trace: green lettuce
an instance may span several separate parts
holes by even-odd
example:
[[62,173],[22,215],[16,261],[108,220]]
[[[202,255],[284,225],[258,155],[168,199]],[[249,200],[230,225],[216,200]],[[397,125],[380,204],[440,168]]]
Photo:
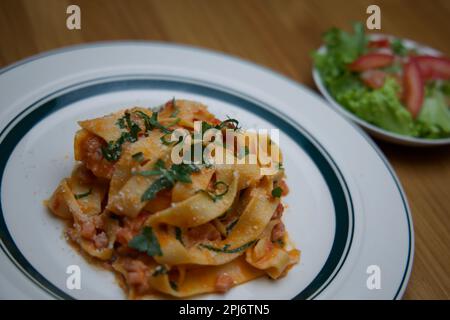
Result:
[[416,136],[418,132],[411,115],[401,103],[398,97],[398,93],[400,89],[398,83],[392,78],[387,78],[382,88],[374,90],[364,87],[339,92],[335,97],[337,101],[348,109],[354,114],[370,123],[389,131],[405,135]]
[[447,105],[445,94],[446,94],[446,87],[433,87],[431,88],[427,87],[427,93],[421,110],[417,120],[417,126],[421,136],[428,138],[438,138],[450,136],[450,111]]

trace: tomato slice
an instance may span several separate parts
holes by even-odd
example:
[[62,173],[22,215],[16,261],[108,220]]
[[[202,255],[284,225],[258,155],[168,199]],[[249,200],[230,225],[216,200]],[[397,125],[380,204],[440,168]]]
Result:
[[356,71],[361,72],[367,70],[379,68],[384,67],[391,65],[394,60],[394,55],[383,53],[369,53],[360,57],[348,66],[351,71]]
[[382,39],[374,40],[369,41],[368,46],[370,48],[388,48],[390,47],[390,43],[389,39],[385,38]]
[[423,103],[424,95],[424,85],[423,81],[419,67],[417,63],[414,59],[411,59],[404,67],[403,79],[404,101],[408,110],[409,110],[413,117],[416,118],[419,113]]
[[362,72],[360,76],[362,81],[369,87],[373,89],[377,89],[382,87],[384,84],[386,76],[386,72],[379,70],[367,70],[363,72]]
[[420,70],[422,77],[426,80],[436,79],[440,79],[449,80],[450,78],[450,59],[444,57],[424,56],[415,56],[413,59],[415,60]]

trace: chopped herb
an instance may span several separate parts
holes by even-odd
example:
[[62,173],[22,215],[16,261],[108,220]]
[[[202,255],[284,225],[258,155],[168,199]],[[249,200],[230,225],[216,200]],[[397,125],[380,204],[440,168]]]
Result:
[[121,133],[120,137],[115,141],[109,141],[106,147],[101,148],[104,158],[108,161],[116,161],[120,158],[122,151],[122,145],[126,142],[133,142],[137,141],[139,132],[142,130],[139,125],[132,121],[130,112],[126,111],[123,117],[117,120],[116,124],[120,127],[119,128],[127,130]]
[[238,120],[229,118],[229,119],[226,120],[215,126],[212,125],[206,122],[202,122],[202,135],[204,135],[206,131],[207,131],[210,129],[214,129],[221,130],[226,127],[228,127],[228,124],[232,124],[234,126],[233,130],[239,130],[239,122]]
[[176,117],[178,115],[180,111],[176,105],[176,103],[175,96],[172,100],[172,106],[174,110],[171,114],[170,117]]
[[282,190],[283,191],[280,187],[277,187],[273,189],[272,192],[271,191],[273,197],[276,198],[280,198],[282,194]]
[[131,115],[129,112],[125,112],[125,117],[126,125],[129,131],[130,136],[129,140],[130,142],[134,142],[137,140],[138,136],[138,134],[141,130],[141,129],[138,124],[137,124],[131,120]]
[[141,201],[146,201],[154,199],[159,191],[173,187],[173,183],[165,178],[166,177],[162,177],[157,180],[153,182],[149,188],[145,191],[141,197]]
[[178,227],[175,227],[175,235],[177,240],[183,245],[184,245],[184,243],[182,237],[182,229]]
[[282,247],[284,247],[285,244],[283,240],[281,239],[279,239],[274,242],[276,243]]
[[172,289],[176,291],[178,290],[178,286],[176,282],[172,280],[170,280],[169,283]]
[[220,197],[224,196],[228,191],[229,189],[229,187],[225,182],[221,181],[216,181],[213,186],[217,191],[219,185],[220,186],[224,186],[224,190],[220,193],[219,194],[215,194],[216,197]]
[[126,129],[126,126],[125,119],[126,118],[122,117],[120,118],[116,121],[116,125],[120,128],[122,129]]
[[140,163],[144,161],[144,154],[141,152],[139,152],[137,153],[133,155],[132,154],[132,159]]
[[240,220],[238,219],[235,220],[226,227],[226,234],[228,235],[237,223]]
[[228,124],[232,124],[234,128],[232,129],[237,130],[239,129],[239,121],[235,119],[230,118],[222,122],[217,126],[216,127],[217,129],[221,129],[225,127],[228,127]]
[[122,144],[129,140],[129,133],[127,132],[123,132],[120,137],[117,141],[109,141],[106,147],[102,147],[101,149],[103,157],[108,161],[113,162],[111,161],[116,161],[120,158],[122,150]]
[[169,172],[173,178],[174,180],[186,183],[191,183],[192,181],[190,177],[191,174],[200,171],[200,169],[197,165],[191,164],[187,164],[181,163],[183,164],[176,164],[172,165],[170,170]]
[[128,242],[128,246],[141,252],[147,253],[147,255],[152,256],[161,256],[163,255],[157,238],[154,233],[152,228],[147,226],[143,228],[141,233],[137,235],[132,239]]
[[74,196],[76,200],[77,198],[77,200],[88,196],[92,193],[92,189],[93,188],[89,189],[90,190],[84,193],[79,194],[75,194]]
[[141,117],[141,119],[144,121],[145,127],[147,131],[151,131],[156,128],[161,130],[164,133],[171,133],[172,131],[165,127],[160,123],[159,123],[157,119],[158,117],[158,112],[153,112],[151,117],[150,117],[145,113],[139,110],[135,112]]
[[[205,193],[215,202],[223,197],[229,191],[229,187],[225,182],[221,181],[217,181],[213,184],[214,190],[207,189],[205,190],[199,190],[199,192],[203,192]],[[217,194],[218,186],[224,186],[224,190],[222,192],[218,193]]]
[[179,123],[181,120],[180,118],[176,118],[175,120],[167,125],[169,127],[171,127]]
[[145,170],[143,171],[137,171],[132,173],[133,175],[148,176],[160,175],[161,173],[161,171],[159,170]]
[[239,247],[233,249],[229,249],[230,245],[228,244],[224,245],[224,247],[223,248],[219,248],[206,244],[200,244],[199,246],[206,249],[216,252],[223,253],[231,254],[240,252],[245,250],[252,246],[256,241],[257,240],[253,240]]
[[391,44],[391,48],[395,54],[402,56],[406,56],[408,52],[408,50],[404,45],[401,39],[400,39],[397,38],[393,40]]
[[158,192],[164,189],[172,188],[176,181],[187,183],[192,183],[190,176],[193,172],[198,172],[201,170],[198,166],[191,164],[174,164],[168,169],[165,168],[164,163],[160,158],[155,165],[154,170],[136,172],[133,174],[138,175],[147,176],[160,175],[160,177],[151,184],[149,188],[145,191],[141,198],[141,201],[145,201],[150,200],[154,198]]
[[163,265],[159,265],[154,269],[154,273],[153,271],[152,276],[156,277],[157,276],[167,274],[168,272],[167,268]]
[[166,134],[162,136],[161,135],[160,141],[165,145],[171,145],[173,142],[169,140],[166,140],[166,136],[170,135],[171,134]]
[[169,139],[167,139],[167,136],[170,136],[170,134],[166,134],[162,136],[161,135],[160,141],[165,145],[172,145],[172,144],[176,145],[183,141],[183,137],[181,135],[179,138],[178,142],[174,141],[172,141]]

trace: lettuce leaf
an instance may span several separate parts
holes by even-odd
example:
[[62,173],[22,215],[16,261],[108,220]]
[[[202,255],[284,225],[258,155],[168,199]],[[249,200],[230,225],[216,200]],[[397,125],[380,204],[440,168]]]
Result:
[[418,132],[411,115],[401,103],[398,97],[398,93],[400,89],[398,83],[392,78],[387,78],[382,88],[375,90],[363,87],[356,89],[349,90],[338,93],[335,98],[340,104],[344,106],[356,115],[370,123],[387,130],[400,134],[414,136],[418,134]]
[[442,92],[439,88],[434,88],[427,91],[424,103],[417,119],[417,124],[421,136],[428,138],[438,138],[450,136],[450,111],[447,105],[443,90]]
[[352,62],[364,52],[367,44],[367,39],[364,33],[364,27],[362,23],[355,23],[353,27],[354,31],[354,35],[336,28],[330,30],[323,35],[327,51],[324,53],[313,52],[313,57],[315,64],[321,75],[327,87],[332,88],[332,92],[338,91],[340,87],[352,86],[356,84],[354,75],[347,69],[346,65]]

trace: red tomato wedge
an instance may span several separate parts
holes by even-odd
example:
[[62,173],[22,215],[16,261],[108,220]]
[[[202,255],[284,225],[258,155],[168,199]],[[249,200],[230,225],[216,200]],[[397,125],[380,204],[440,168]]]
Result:
[[420,70],[418,65],[414,59],[412,59],[404,65],[403,82],[403,97],[407,108],[410,112],[415,119],[419,113],[423,103],[424,95],[424,85]]
[[416,61],[416,62],[420,70],[422,77],[426,80],[437,79],[450,80],[450,59],[444,57],[424,56],[416,56],[412,58]]
[[390,47],[390,43],[389,39],[383,38],[385,39],[373,40],[369,41],[368,46],[370,48],[388,48]]
[[384,84],[386,76],[386,72],[379,70],[369,70],[362,72],[360,75],[362,81],[369,87],[373,89],[377,89],[382,87]]
[[360,72],[368,70],[373,69],[384,67],[391,65],[394,60],[394,56],[390,54],[380,53],[369,53],[360,57],[348,66],[350,70]]

